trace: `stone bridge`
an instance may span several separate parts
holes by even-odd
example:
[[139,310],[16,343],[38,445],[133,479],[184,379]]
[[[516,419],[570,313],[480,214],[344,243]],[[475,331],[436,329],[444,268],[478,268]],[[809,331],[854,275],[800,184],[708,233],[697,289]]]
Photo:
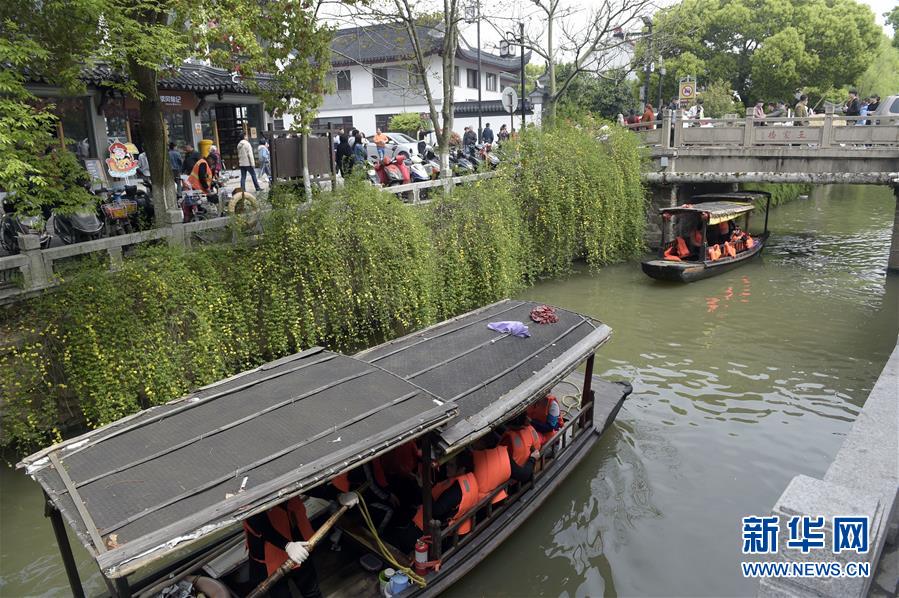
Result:
[[[628,127],[641,137],[649,151],[650,163],[642,177],[652,190],[653,209],[678,205],[697,193],[730,190],[740,183],[880,184],[892,186],[899,201],[899,119],[896,115],[864,119],[871,124],[857,125],[854,120],[831,112],[807,118],[780,118],[754,119],[750,108],[745,118],[688,120],[682,111],[666,111],[662,120],[652,125],[636,124]],[[899,271],[899,204],[898,200],[889,263],[889,270]]]

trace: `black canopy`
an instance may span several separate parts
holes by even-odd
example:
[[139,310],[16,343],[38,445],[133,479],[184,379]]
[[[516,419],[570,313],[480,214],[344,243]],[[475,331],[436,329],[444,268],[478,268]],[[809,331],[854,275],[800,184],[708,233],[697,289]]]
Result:
[[[393,372],[444,400],[459,405],[459,415],[438,432],[442,441],[441,448],[448,453],[480,436],[496,424],[514,415],[545,393],[611,337],[611,329],[600,322],[574,312],[555,308],[559,321],[552,324],[538,324],[530,319],[531,310],[542,305],[534,302],[504,300],[360,353],[357,357]],[[530,338],[522,338],[489,330],[487,324],[498,321],[520,321],[529,327]]]
[[108,577],[119,577],[280,502],[451,419],[457,412],[456,406],[372,364],[316,348],[265,365],[200,390],[184,398],[139,413],[26,458],[19,465],[39,482]]

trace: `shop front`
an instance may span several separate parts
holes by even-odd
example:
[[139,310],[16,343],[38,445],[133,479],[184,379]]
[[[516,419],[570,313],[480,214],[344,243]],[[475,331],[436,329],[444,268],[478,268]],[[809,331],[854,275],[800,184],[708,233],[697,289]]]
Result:
[[199,114],[199,124],[202,134],[202,138],[212,140],[220,151],[223,161],[227,168],[237,168],[237,147],[242,135],[246,135],[255,148],[261,139],[265,121],[263,107],[261,103],[251,104],[220,102],[210,104],[200,109]]
[[[162,90],[160,95],[167,142],[174,142],[179,148],[188,143],[194,143],[191,114],[198,104],[198,98],[193,92]],[[105,118],[107,145],[116,141],[133,143],[139,150],[143,150],[140,128],[141,119],[139,101],[130,97],[108,99],[103,108],[103,114]]]

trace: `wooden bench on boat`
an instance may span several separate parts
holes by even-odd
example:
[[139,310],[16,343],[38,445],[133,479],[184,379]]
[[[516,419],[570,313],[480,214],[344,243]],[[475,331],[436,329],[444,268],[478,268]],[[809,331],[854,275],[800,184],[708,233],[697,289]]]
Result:
[[[305,493],[413,439],[421,445],[423,463],[436,465],[450,460],[484,435],[493,432],[552,390],[574,384],[577,399],[568,408],[565,424],[542,450],[539,470],[526,485],[506,484],[511,497],[495,505],[484,500],[469,513],[483,512],[463,539],[430,517],[435,467],[424,467],[421,482],[426,526],[433,539],[430,557],[443,565],[426,576],[427,586],[409,589],[408,595],[439,593],[475,565],[528,518],[589,452],[616,416],[631,387],[625,383],[610,383],[593,376],[594,352],[611,337],[609,327],[589,317],[557,308],[558,323],[537,325],[527,319],[537,303],[507,299],[349,357],[314,348],[218,382],[165,405],[151,408],[27,457],[19,465],[42,486],[74,596],[84,595],[63,525],[67,522],[98,565],[111,595],[119,597],[156,592],[169,581],[206,565],[207,575],[224,576],[242,566],[242,521],[291,497]],[[330,567],[339,580],[321,584],[336,593],[376,587],[376,577],[365,578],[352,561]],[[531,337],[522,339],[488,330],[488,322],[518,319],[531,325]],[[342,523],[355,542],[374,551],[374,539],[347,519]],[[441,538],[455,538],[444,551]],[[587,369],[582,376],[574,371],[583,362]],[[343,553],[328,553],[332,561]]]

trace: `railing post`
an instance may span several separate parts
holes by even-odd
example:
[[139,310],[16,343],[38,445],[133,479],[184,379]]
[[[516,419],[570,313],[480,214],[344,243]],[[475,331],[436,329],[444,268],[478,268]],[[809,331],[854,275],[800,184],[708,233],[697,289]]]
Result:
[[123,262],[123,251],[121,246],[112,246],[107,248],[107,251],[109,255],[110,264],[110,270],[114,272],[120,270],[122,266]]
[[824,123],[822,131],[821,146],[823,148],[828,148],[832,147],[834,123],[834,111],[832,105],[825,105],[825,114]]
[[48,271],[42,255],[39,235],[24,235],[20,234],[18,237],[18,244],[22,255],[28,258],[28,262],[29,276],[26,277],[25,283],[28,290],[43,288],[50,285],[50,276],[53,271]]
[[754,137],[754,128],[755,124],[754,113],[754,108],[746,108],[745,122],[744,126],[743,145],[744,148],[748,148],[753,145]]
[[661,130],[661,137],[662,135],[661,143],[662,149],[671,149],[672,111],[669,109],[664,109]]
[[674,129],[673,142],[675,148],[679,148],[682,146],[682,142],[684,118],[684,111],[678,108],[675,113],[674,122]]

